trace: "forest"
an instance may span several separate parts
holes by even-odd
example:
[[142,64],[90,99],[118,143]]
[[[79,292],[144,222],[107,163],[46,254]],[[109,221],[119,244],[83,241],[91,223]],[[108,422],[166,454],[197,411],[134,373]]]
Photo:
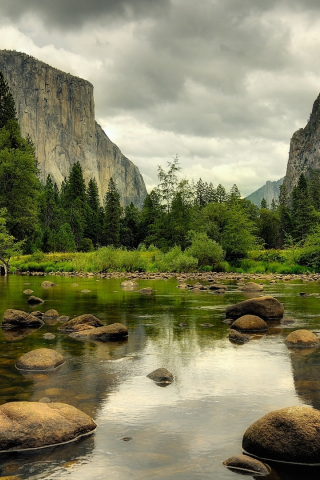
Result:
[[[228,191],[220,184],[216,186],[198,179],[191,182],[183,178],[178,154],[167,164],[167,168],[158,167],[158,185],[147,195],[142,210],[132,204],[122,207],[116,184],[111,177],[103,202],[100,202],[98,187],[93,177],[86,186],[80,163],[75,159],[71,172],[59,188],[49,174],[44,184],[40,180],[40,173],[32,138],[22,138],[16,115],[14,101],[7,83],[0,72],[0,261],[7,271],[16,269],[53,271],[58,268],[77,269],[79,265],[73,265],[81,252],[88,255],[80,261],[82,270],[99,269],[127,269],[171,271],[192,271],[199,270],[276,272],[320,271],[320,176],[318,171],[309,171],[301,176],[290,197],[282,185],[279,201],[268,205],[264,199],[259,207],[242,197],[236,184]],[[118,261],[100,263],[99,258],[115,258],[116,252]],[[45,261],[47,255],[54,255],[55,261]],[[129,257],[135,261],[123,261]]]

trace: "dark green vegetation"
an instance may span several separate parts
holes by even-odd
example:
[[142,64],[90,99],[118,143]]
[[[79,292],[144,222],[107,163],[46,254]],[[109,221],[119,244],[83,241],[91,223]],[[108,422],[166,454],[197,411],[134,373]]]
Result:
[[[101,206],[97,182],[92,178],[86,186],[80,163],[76,160],[69,175],[59,188],[48,174],[45,184],[41,184],[34,146],[31,140],[22,138],[16,116],[14,102],[6,82],[0,72],[0,261],[8,269],[10,257],[19,252],[30,256],[14,262],[21,269],[30,268],[29,261],[37,263],[32,254],[57,252],[87,252],[88,256],[82,258],[81,263],[84,270],[100,269],[192,271],[197,269],[279,271],[296,272],[297,264],[308,269],[320,269],[320,243],[319,239],[320,219],[320,177],[318,172],[309,172],[308,179],[302,174],[289,199],[284,186],[282,186],[278,205],[273,201],[269,207],[263,198],[260,209],[243,197],[235,184],[228,193],[221,183],[216,187],[199,179],[196,183],[179,179],[180,164],[177,156],[168,164],[167,169],[158,168],[159,185],[147,195],[141,211],[131,203],[123,208],[115,182],[111,177],[106,195]],[[271,263],[257,261],[256,256],[267,249],[288,249]],[[42,257],[41,263],[48,263],[45,267],[38,264],[38,270],[52,271],[58,269],[75,270],[76,266],[72,262],[67,265],[51,265]],[[136,250],[154,252],[146,262]],[[113,263],[104,260],[115,256],[119,259]],[[121,249],[116,255],[115,249]]]

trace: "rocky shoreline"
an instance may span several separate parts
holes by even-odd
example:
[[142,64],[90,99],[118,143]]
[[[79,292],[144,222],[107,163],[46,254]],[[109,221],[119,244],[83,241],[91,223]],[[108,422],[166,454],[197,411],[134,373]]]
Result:
[[159,280],[176,279],[180,282],[184,282],[186,280],[200,280],[210,282],[217,282],[221,280],[232,281],[239,281],[254,280],[267,281],[275,283],[278,281],[300,280],[305,281],[320,281],[320,273],[292,274],[275,274],[269,273],[261,274],[239,273],[233,272],[229,273],[223,272],[202,272],[184,273],[160,272],[156,273],[138,272],[110,272],[106,273],[98,272],[29,272],[18,272],[14,275],[37,276],[59,276],[92,278],[94,277],[104,279],[122,279]]

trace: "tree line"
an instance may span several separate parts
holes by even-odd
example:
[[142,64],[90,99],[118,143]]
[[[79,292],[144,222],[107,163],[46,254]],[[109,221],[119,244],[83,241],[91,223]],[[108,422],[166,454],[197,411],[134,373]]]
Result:
[[220,248],[218,257],[222,258],[222,250],[228,261],[244,258],[250,249],[259,248],[281,248],[287,245],[301,243],[320,223],[320,172],[312,171],[300,176],[298,183],[289,198],[285,185],[281,186],[279,202],[273,201],[269,207],[263,198],[260,208],[242,197],[236,184],[228,191],[220,184],[215,186],[200,179],[194,183],[180,177],[181,168],[178,156],[168,163],[166,168],[158,167],[158,186],[148,194],[141,209],[131,204],[121,208],[121,199],[115,183],[111,177],[103,202],[100,202],[98,185],[93,177],[86,185],[80,163],[76,161],[60,189],[49,174],[42,184],[34,146],[30,138],[22,138],[16,115],[14,102],[7,83],[0,71],[0,260],[2,261],[20,249],[25,253],[32,253],[38,250],[45,252],[86,252],[109,245],[131,249],[156,247],[166,253],[176,245],[183,251],[192,247],[201,256],[199,244],[212,250]]

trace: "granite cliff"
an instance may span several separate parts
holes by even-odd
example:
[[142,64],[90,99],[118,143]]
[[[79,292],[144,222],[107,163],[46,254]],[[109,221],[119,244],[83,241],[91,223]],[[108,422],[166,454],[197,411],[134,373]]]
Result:
[[111,141],[100,126],[95,120],[95,110],[93,94],[93,86],[87,81],[58,70],[28,55],[14,51],[0,50],[0,69],[8,83],[15,101],[18,118],[23,136],[29,135],[34,142],[43,180],[50,174],[60,187],[63,178],[68,176],[73,164],[78,160],[81,164],[86,182],[92,177],[97,180],[101,200],[107,189],[110,176],[115,181],[122,200],[123,206],[132,202],[137,206],[141,206],[147,193],[143,179],[137,167],[121,153],[120,149]]
[[259,207],[260,207],[263,197],[266,201],[268,206],[270,207],[273,199],[278,202],[280,191],[280,187],[285,179],[283,177],[277,181],[267,181],[266,184],[248,196],[246,198]]
[[293,134],[290,144],[290,149],[289,156],[284,184],[287,188],[289,195],[298,182],[299,176],[303,173],[308,177],[308,171],[313,170],[320,171],[320,94],[314,103],[310,118],[305,128],[301,128]]

